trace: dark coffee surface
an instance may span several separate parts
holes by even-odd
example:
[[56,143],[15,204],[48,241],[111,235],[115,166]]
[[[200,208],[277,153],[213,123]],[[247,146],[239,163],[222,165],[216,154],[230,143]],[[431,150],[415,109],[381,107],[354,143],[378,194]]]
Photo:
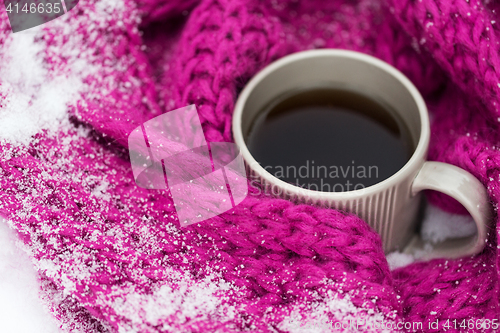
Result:
[[251,154],[268,171],[275,176],[289,183],[308,189],[329,192],[339,192],[359,189],[373,185],[393,175],[409,160],[413,151],[413,146],[404,123],[394,116],[390,110],[371,99],[359,94],[348,91],[323,88],[298,92],[282,99],[261,112],[254,122],[246,141]]

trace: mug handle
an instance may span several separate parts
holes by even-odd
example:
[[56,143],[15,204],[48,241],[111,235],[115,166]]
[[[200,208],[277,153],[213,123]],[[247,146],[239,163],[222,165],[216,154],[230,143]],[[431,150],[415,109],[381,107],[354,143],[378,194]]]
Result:
[[421,250],[423,254],[420,260],[428,260],[440,257],[455,258],[473,255],[481,252],[487,241],[488,231],[491,218],[492,209],[487,191],[483,184],[470,173],[453,165],[439,162],[425,162],[412,184],[411,191],[412,196],[423,190],[435,190],[451,196],[463,205],[471,215],[477,226],[477,234],[472,237],[449,239],[434,245],[433,251],[429,252],[424,251],[424,244],[422,240],[419,236],[414,237],[404,252],[409,253],[415,252]]

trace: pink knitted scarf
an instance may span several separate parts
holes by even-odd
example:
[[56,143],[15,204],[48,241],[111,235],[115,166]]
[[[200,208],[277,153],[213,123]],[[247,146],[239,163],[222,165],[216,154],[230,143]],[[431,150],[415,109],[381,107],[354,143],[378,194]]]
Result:
[[[344,48],[371,54],[397,67],[418,87],[428,104],[432,118],[431,159],[454,164],[471,172],[486,185],[495,207],[500,200],[500,56],[500,19],[494,2],[471,0],[334,0],[330,1],[184,0],[81,0],[76,8],[34,33],[11,34],[6,12],[0,10],[0,114],[16,111],[16,103],[36,112],[17,120],[24,123],[31,137],[22,139],[22,132],[3,137],[0,146],[0,214],[7,217],[29,252],[39,272],[45,296],[67,332],[272,332],[397,331],[379,328],[375,324],[424,323],[414,331],[440,332],[448,319],[451,332],[493,331],[490,325],[461,328],[456,322],[499,319],[499,254],[497,244],[498,227],[491,231],[486,249],[477,256],[454,260],[433,260],[390,271],[378,236],[358,216],[251,194],[237,208],[202,223],[181,229],[168,190],[145,190],[135,185],[126,147],[127,135],[143,122],[168,111],[191,104],[197,105],[207,141],[231,141],[231,114],[239,91],[255,73],[276,59],[297,51],[315,48]],[[8,64],[32,65],[18,61],[20,40],[29,40],[44,77],[39,83],[14,75]],[[462,213],[463,208],[447,197],[430,193],[429,200],[449,212]],[[56,109],[50,98],[66,99],[62,113],[44,119]],[[32,129],[28,126],[35,116],[41,126]],[[55,97],[44,99],[50,86]],[[357,328],[347,325],[353,320],[361,323]],[[440,327],[428,326],[439,319]]]

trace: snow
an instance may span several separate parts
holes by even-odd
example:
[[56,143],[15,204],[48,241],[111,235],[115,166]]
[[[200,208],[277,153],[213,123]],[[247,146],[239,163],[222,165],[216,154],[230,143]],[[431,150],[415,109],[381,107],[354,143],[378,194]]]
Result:
[[394,322],[385,318],[382,313],[376,312],[372,309],[365,309],[357,307],[350,301],[350,295],[345,295],[341,296],[329,289],[328,296],[324,302],[319,302],[308,305],[295,308],[278,326],[279,329],[291,333],[327,333],[332,332],[332,327],[335,332],[393,332],[390,328]]
[[[175,325],[207,320],[217,318],[228,320],[234,319],[237,304],[222,304],[225,297],[221,297],[224,292],[238,292],[238,288],[224,281],[221,277],[214,274],[207,276],[203,279],[198,281],[194,281],[190,273],[182,273],[168,268],[169,281],[151,293],[147,294],[135,292],[132,286],[124,298],[122,289],[117,290],[118,298],[114,300],[112,306],[118,315],[124,316],[130,319],[132,323],[123,322],[119,324],[119,332],[133,332],[135,327],[140,327],[141,325],[160,326],[167,331],[176,330]],[[175,323],[172,328],[171,323]]]
[[471,216],[465,215],[450,214],[433,205],[428,205],[422,227],[422,231],[421,234],[423,239],[431,243],[437,243],[452,238],[468,237],[477,233],[477,227]]
[[414,262],[416,260],[415,259],[414,255],[403,253],[396,251],[397,252],[393,252],[386,255],[386,258],[390,268],[393,270],[394,269],[406,266]]
[[61,332],[56,321],[49,312],[39,297],[40,283],[36,272],[27,254],[16,246],[16,237],[13,232],[8,226],[5,220],[0,218],[0,317],[1,327],[0,331],[11,333],[57,333]]
[[30,33],[11,34],[3,48],[2,65],[0,69],[0,141],[8,142],[14,144],[28,144],[33,135],[44,129],[52,129],[54,126],[67,118],[67,104],[74,99],[77,92],[81,86],[81,82],[73,76],[68,77],[61,75],[50,75],[45,67],[42,54],[43,48],[43,41],[35,41],[42,31],[40,27],[30,29]]
[[477,232],[477,228],[471,216],[465,215],[452,214],[444,211],[436,206],[428,204],[426,208],[420,236],[425,243],[424,249],[413,254],[402,253],[398,251],[387,254],[386,258],[391,269],[394,269],[406,266],[414,262],[427,252],[432,251],[433,245],[448,239],[472,236]]

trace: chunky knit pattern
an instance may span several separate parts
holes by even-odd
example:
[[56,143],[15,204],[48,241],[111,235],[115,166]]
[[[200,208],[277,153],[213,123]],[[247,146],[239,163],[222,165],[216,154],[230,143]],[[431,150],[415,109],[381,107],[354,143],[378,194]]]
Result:
[[[470,172],[486,185],[495,207],[500,200],[500,155],[497,145],[500,138],[500,92],[499,23],[495,5],[474,0],[300,1],[213,0],[191,1],[142,0],[92,1],[80,0],[77,9],[45,26],[36,42],[43,46],[40,54],[50,75],[83,75],[79,96],[68,105],[68,121],[63,120],[56,130],[39,132],[26,146],[3,141],[0,147],[0,213],[8,218],[40,271],[44,294],[66,331],[111,332],[295,332],[299,326],[289,325],[291,316],[310,323],[321,309],[331,324],[351,318],[367,320],[374,317],[389,322],[423,322],[423,331],[435,331],[426,324],[435,320],[492,319],[499,318],[499,262],[496,219],[484,251],[475,257],[418,263],[390,272],[379,238],[359,217],[337,211],[301,205],[252,193],[235,209],[208,221],[180,229],[168,191],[139,189],[134,182],[126,149],[127,135],[143,122],[169,110],[191,104],[197,105],[207,141],[231,141],[231,116],[236,97],[249,78],[272,61],[293,52],[314,48],[344,48],[368,53],[394,65],[413,81],[428,103],[433,119],[430,158],[460,166]],[[0,12],[0,57],[7,59],[11,36],[5,12]],[[450,198],[431,193],[428,198],[448,212],[463,213],[463,208]],[[9,99],[9,90],[0,90],[0,112]],[[338,304],[349,301],[343,312],[330,303],[335,298]],[[468,331],[492,331],[480,328]]]

